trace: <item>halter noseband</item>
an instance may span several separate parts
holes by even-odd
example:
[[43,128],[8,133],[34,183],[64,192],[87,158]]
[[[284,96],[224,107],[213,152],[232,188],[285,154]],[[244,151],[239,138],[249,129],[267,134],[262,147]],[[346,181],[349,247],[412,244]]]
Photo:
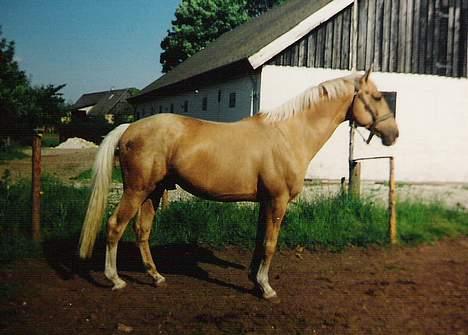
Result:
[[376,128],[379,123],[388,119],[393,116],[393,112],[389,112],[385,114],[378,117],[377,118],[377,114],[362,96],[360,92],[360,88],[359,85],[355,84],[355,90],[351,107],[353,109],[356,97],[362,102],[364,106],[366,111],[371,115],[372,119],[372,123],[370,127],[368,129],[370,132],[368,139],[366,141],[367,144],[369,144],[373,137],[376,133]]

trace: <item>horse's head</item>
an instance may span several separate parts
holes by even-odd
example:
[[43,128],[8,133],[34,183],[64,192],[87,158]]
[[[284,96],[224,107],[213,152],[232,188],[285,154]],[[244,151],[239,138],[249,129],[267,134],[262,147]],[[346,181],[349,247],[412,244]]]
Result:
[[398,127],[395,120],[394,115],[390,109],[381,92],[379,92],[374,83],[369,79],[370,69],[361,77],[355,81],[355,93],[350,110],[351,114],[350,117],[358,126],[362,126],[366,128],[371,132],[368,143],[374,134],[380,137],[385,146],[393,145],[399,135]]

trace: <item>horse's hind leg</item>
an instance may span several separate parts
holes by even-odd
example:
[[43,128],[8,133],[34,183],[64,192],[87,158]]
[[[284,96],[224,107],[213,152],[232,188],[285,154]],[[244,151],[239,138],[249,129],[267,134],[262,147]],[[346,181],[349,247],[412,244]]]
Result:
[[142,204],[139,216],[135,223],[134,228],[136,235],[138,244],[143,262],[147,272],[153,279],[155,286],[160,286],[164,285],[166,280],[158,271],[152,257],[148,241],[150,236],[154,218],[159,205],[160,199],[163,193],[157,190]]
[[128,223],[135,215],[140,207],[142,202],[146,196],[146,195],[141,192],[134,192],[126,189],[119,204],[113,214],[108,220],[107,233],[106,258],[105,263],[105,276],[114,283],[113,290],[124,288],[127,284],[118,276],[117,267],[117,251],[118,243],[125,230]]

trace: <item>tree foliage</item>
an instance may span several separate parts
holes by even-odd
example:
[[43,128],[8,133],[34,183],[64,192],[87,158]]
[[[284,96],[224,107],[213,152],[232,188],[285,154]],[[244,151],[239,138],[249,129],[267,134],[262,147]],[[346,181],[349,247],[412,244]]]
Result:
[[0,28],[0,117],[2,125],[0,128],[0,136],[23,136],[31,131],[31,129],[37,127],[53,127],[60,123],[61,118],[65,112],[65,107],[64,100],[60,91],[65,85],[32,86],[24,71],[20,69],[18,63],[15,59],[15,43],[4,38]]
[[168,30],[167,35],[161,43],[162,52],[160,57],[160,61],[163,67],[163,72],[167,72],[203,48],[224,33],[233,29],[239,25],[245,22],[251,17],[258,16],[275,5],[285,2],[287,0],[182,0],[175,13],[175,20],[173,20],[171,30]]
[[249,0],[251,1],[247,1],[247,5],[246,6],[248,13],[249,17],[254,17],[258,16],[262,14],[274,6],[282,4],[288,0]]

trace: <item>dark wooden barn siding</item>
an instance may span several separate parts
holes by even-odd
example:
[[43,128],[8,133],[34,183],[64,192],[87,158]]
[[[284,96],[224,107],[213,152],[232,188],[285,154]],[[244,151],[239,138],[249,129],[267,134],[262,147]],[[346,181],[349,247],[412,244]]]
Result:
[[350,65],[350,51],[352,34],[352,6],[349,6],[335,16],[330,20],[320,25],[310,33],[292,45],[269,61],[269,64],[288,66],[320,67],[338,69],[347,69]]
[[[375,71],[428,74],[456,77],[467,77],[468,45],[468,0],[359,0],[358,25],[357,69],[363,70],[373,65]],[[351,59],[353,18],[353,7],[349,6],[328,21],[322,24],[300,40],[273,58],[269,63],[277,65],[314,67],[338,69],[352,69]]]

